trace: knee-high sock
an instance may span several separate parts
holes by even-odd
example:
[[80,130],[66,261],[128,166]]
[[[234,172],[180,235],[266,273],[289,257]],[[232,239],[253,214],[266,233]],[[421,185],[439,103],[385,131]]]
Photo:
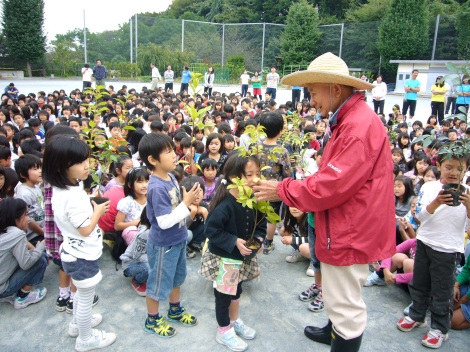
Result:
[[88,340],[91,336],[91,332],[92,306],[93,301],[95,292],[95,286],[88,288],[78,288],[77,291],[78,296],[77,308],[74,304],[74,311],[79,331],[79,338],[84,341]]

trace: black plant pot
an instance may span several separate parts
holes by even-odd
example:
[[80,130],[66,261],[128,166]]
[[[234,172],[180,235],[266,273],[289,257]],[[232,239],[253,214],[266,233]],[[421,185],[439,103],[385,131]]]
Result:
[[447,184],[443,186],[444,192],[444,194],[448,194],[452,195],[453,201],[452,205],[448,204],[450,206],[459,206],[461,203],[459,198],[463,194],[461,193],[465,193],[466,189],[465,187],[459,184]]
[[94,201],[97,205],[102,204],[110,200],[109,198],[101,197],[92,197],[91,196],[90,201]]
[[[255,240],[248,240],[246,244],[245,244],[248,248],[252,250],[252,253],[243,257],[246,259],[251,259],[255,257],[258,251],[261,246],[261,244],[259,241]],[[255,246],[257,247],[255,248],[251,248]]]

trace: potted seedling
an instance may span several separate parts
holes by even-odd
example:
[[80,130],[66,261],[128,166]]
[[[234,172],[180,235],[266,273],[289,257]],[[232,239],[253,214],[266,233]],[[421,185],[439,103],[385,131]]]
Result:
[[[251,249],[252,253],[244,258],[248,259],[253,258],[261,247],[261,243],[256,239],[254,237],[256,228],[265,218],[269,223],[277,224],[281,219],[279,215],[278,215],[268,201],[259,201],[254,197],[252,188],[247,184],[245,180],[237,177],[231,179],[232,184],[226,187],[229,189],[237,188],[238,192],[238,197],[237,202],[242,204],[242,206],[250,208],[254,213],[254,223],[253,230],[245,245],[247,248]],[[263,126],[256,126],[258,127],[248,126],[244,132],[250,136],[249,147],[247,148],[240,146],[235,148],[239,153],[239,157],[244,157],[257,156],[259,161],[259,156],[262,151],[263,147],[262,145],[257,143],[262,137],[266,137]],[[271,153],[267,156],[269,160],[277,161],[276,153],[283,153],[283,148],[279,146],[279,147],[272,148]],[[261,165],[260,171],[270,167],[269,166]],[[253,182],[259,182],[258,177]],[[264,176],[260,177],[264,180]]]
[[[96,186],[96,195],[90,199],[100,204],[110,200],[102,197],[102,190],[112,177],[109,171],[111,164],[118,161],[118,155],[115,148],[129,144],[123,137],[106,139],[103,130],[97,129],[95,123],[92,119],[89,123],[89,128],[83,128],[80,135],[90,147],[91,152],[90,157],[90,172],[92,179],[92,189]],[[109,95],[104,86],[99,86],[95,89],[89,88],[84,93],[93,95],[98,102],[95,104],[85,104],[87,111],[93,115],[100,114],[107,109],[105,101],[99,101]],[[125,126],[124,129],[129,130],[136,130],[131,126]]]

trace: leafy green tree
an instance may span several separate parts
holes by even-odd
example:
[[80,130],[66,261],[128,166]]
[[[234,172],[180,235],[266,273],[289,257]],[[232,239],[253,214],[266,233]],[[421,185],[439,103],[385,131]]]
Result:
[[468,36],[470,32],[470,5],[462,5],[462,10],[457,14],[456,21],[456,27],[458,35],[458,41],[457,45],[458,51],[458,59],[468,60],[470,56],[470,43],[468,39]]
[[390,5],[393,0],[369,0],[363,4],[356,7],[352,7],[346,12],[345,17],[345,22],[367,22],[378,21],[382,20],[384,14]]
[[385,67],[391,68],[388,60],[395,59],[419,59],[421,55],[425,52],[429,44],[429,37],[428,32],[429,24],[427,4],[427,0],[393,0],[390,5],[379,28],[379,38],[377,44],[379,51],[382,56],[382,61]]
[[31,62],[36,62],[42,59],[46,50],[46,37],[43,30],[44,16],[44,0],[3,0],[3,5],[2,24],[8,55],[20,61],[26,62],[27,70],[30,77],[32,76],[31,67]]
[[318,10],[304,0],[291,4],[287,18],[287,26],[281,36],[281,56],[285,64],[299,64],[308,63],[316,56],[317,50],[317,44],[320,38],[321,34],[318,27],[319,23],[319,19]]

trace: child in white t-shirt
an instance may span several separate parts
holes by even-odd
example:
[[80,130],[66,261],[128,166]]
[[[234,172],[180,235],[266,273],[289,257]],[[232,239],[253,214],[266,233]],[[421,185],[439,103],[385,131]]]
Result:
[[466,190],[459,198],[461,204],[457,206],[452,206],[452,196],[444,193],[443,186],[450,184],[460,185],[463,175],[469,164],[468,157],[445,159],[445,154],[439,154],[436,165],[441,173],[441,180],[424,183],[420,190],[417,211],[417,219],[422,223],[417,236],[417,251],[415,259],[413,274],[413,281],[409,285],[412,302],[408,316],[399,320],[397,324],[398,328],[403,331],[409,331],[416,327],[426,327],[426,312],[429,306],[431,311],[431,328],[421,341],[423,345],[433,348],[439,348],[449,337],[448,332],[451,326],[453,290],[455,279],[456,265],[464,251],[464,237],[465,229],[470,225],[470,197],[467,186],[462,186]]
[[63,236],[63,242],[60,249],[60,255],[64,272],[71,276],[73,282],[77,289],[73,302],[73,318],[69,325],[68,334],[73,337],[77,337],[75,347],[76,351],[87,351],[105,347],[115,342],[116,335],[91,328],[101,323],[103,317],[99,314],[92,314],[92,308],[95,290],[102,277],[98,261],[102,253],[102,234],[97,224],[100,217],[106,213],[109,208],[109,201],[102,204],[97,204],[89,199],[80,180],[87,180],[90,169],[89,161],[90,149],[88,145],[77,137],[73,136],[58,135],[53,137],[46,146],[44,154],[44,163],[43,167],[44,179],[53,186],[53,193],[51,202],[55,220]]

